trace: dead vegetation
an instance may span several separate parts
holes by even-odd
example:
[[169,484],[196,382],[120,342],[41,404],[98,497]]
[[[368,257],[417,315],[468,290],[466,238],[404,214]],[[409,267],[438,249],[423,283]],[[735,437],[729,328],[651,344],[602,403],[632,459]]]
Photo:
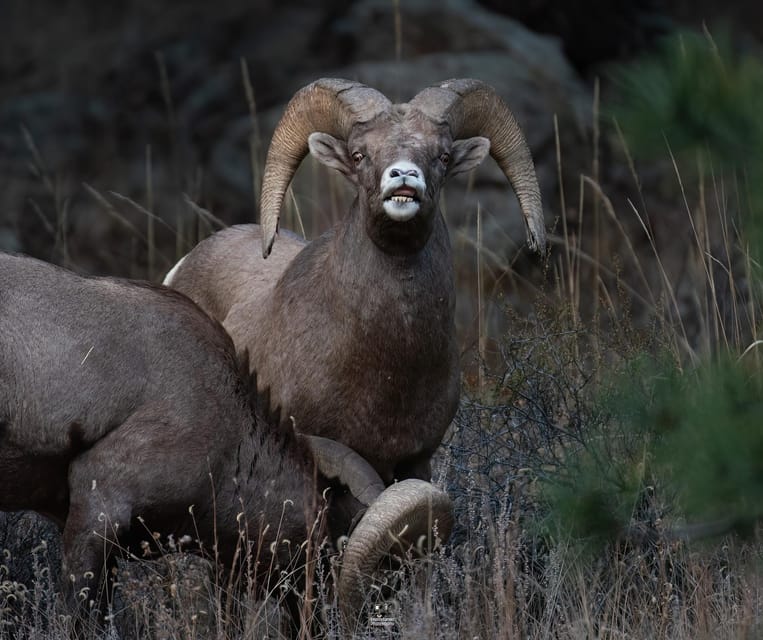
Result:
[[[689,542],[670,533],[685,522],[675,483],[666,483],[631,461],[643,450],[644,433],[630,430],[604,401],[623,372],[635,388],[642,383],[631,367],[643,357],[661,357],[683,372],[708,358],[729,353],[760,372],[760,302],[756,260],[739,220],[746,203],[746,185],[718,169],[710,179],[693,181],[694,170],[665,150],[660,162],[639,166],[617,128],[603,128],[598,102],[592,104],[594,143],[588,171],[547,205],[556,219],[549,258],[542,266],[490,252],[468,228],[451,228],[451,235],[470,249],[458,265],[463,292],[477,301],[466,317],[467,392],[434,463],[434,480],[454,498],[457,524],[449,544],[426,559],[403,559],[390,568],[386,582],[371,590],[373,617],[358,624],[355,638],[381,638],[696,639],[753,639],[763,635],[763,543],[759,524],[744,532]],[[40,197],[24,205],[24,238],[38,235],[46,258],[65,263],[86,232],[86,247],[100,246],[98,255],[75,266],[132,275],[155,275],[220,223],[215,199],[178,166],[185,181],[173,194],[153,192],[151,149],[130,149],[144,169],[128,194],[92,191],[69,198],[72,177],[58,173],[30,132],[19,152],[31,166]],[[278,638],[287,633],[276,607],[282,587],[274,583],[270,602],[254,601],[244,588],[233,594],[205,561],[181,560],[194,568],[178,577],[170,554],[152,565],[130,560],[113,613],[115,626],[93,631],[90,637]],[[0,638],[58,639],[72,628],[52,595],[56,550],[32,544],[0,559]],[[561,485],[583,494],[587,488],[572,471],[587,456],[596,456],[599,467],[616,477],[621,468],[635,469],[631,499],[613,506],[615,518],[602,524],[616,534],[590,545],[594,534],[557,526],[547,487]],[[327,586],[330,564],[316,563],[316,591],[301,597],[304,624],[299,637],[337,637],[336,607]],[[158,202],[172,202],[172,215],[152,218]],[[173,112],[168,102],[166,114],[155,121],[165,135]],[[566,160],[564,146],[557,141],[560,177]],[[298,230],[298,198],[288,215]],[[154,241],[176,255],[151,250]],[[4,546],[20,534],[9,531]]]

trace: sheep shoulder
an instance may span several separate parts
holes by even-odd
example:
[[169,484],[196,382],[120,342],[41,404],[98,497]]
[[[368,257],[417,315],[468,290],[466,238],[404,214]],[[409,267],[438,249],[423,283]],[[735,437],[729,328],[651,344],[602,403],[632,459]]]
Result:
[[459,361],[454,332],[454,300],[452,267],[438,244],[449,242],[444,222],[439,219],[432,243],[413,256],[391,256],[373,246],[367,236],[351,228],[357,217],[349,216],[345,223],[310,243],[293,261],[267,295],[232,308],[224,324],[238,346],[246,342],[254,325],[267,340],[249,340],[259,388],[268,393],[271,409],[284,411],[296,420],[298,429],[345,443],[370,461],[387,483],[394,477],[427,477],[428,471],[413,472],[408,468],[419,459],[428,459],[440,442],[457,406],[459,382]]
[[[258,308],[292,260],[305,247],[305,241],[289,231],[281,232],[279,245],[268,259],[264,260],[260,253],[251,249],[260,245],[262,235],[260,225],[248,224],[229,227],[205,239],[194,248],[192,261],[181,260],[165,279],[165,284],[185,293],[212,317],[225,324],[232,309],[244,306]],[[198,282],[213,283],[213,287],[198,287]]]

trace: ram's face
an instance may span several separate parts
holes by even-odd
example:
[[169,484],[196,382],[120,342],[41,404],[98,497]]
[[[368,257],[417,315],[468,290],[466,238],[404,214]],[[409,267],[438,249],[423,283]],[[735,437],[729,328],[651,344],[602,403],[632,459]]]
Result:
[[400,111],[382,115],[371,123],[357,124],[345,143],[325,134],[313,134],[310,138],[310,150],[323,163],[339,170],[357,185],[360,209],[365,218],[368,233],[379,246],[390,252],[408,252],[423,247],[430,235],[442,185],[446,177],[475,167],[488,152],[489,142],[484,137],[453,142],[448,125],[433,122],[417,112]]
[[387,118],[369,130],[360,132],[350,138],[348,147],[354,164],[359,186],[366,192],[370,209],[393,224],[405,224],[417,218],[431,218],[435,212],[441,186],[447,172],[452,143],[447,127],[436,125],[422,118]]

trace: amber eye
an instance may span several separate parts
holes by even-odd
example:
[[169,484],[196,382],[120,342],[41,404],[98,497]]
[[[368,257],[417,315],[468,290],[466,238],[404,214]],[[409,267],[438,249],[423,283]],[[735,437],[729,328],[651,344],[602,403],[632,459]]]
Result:
[[352,155],[353,160],[357,166],[357,164],[358,164],[363,160],[365,156],[361,152],[357,151],[354,151]]
[[450,158],[450,154],[448,153],[442,153],[440,157],[440,161],[446,166],[449,164]]

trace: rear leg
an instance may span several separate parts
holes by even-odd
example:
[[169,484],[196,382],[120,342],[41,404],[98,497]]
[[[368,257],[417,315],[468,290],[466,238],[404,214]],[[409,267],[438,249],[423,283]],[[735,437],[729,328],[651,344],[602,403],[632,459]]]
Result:
[[118,546],[120,536],[126,532],[130,522],[131,506],[125,495],[116,496],[106,482],[101,482],[109,471],[106,456],[101,455],[101,448],[97,445],[84,455],[78,458],[71,464],[69,477],[70,491],[69,512],[63,529],[63,569],[64,591],[70,604],[81,613],[89,613],[95,610],[103,611],[108,601],[108,581],[104,571]]
[[[184,533],[194,534],[188,508],[199,503],[192,520],[202,529],[213,518],[203,506],[203,498],[212,493],[207,474],[200,473],[204,468],[212,472],[216,463],[215,448],[210,449],[209,438],[194,427],[200,420],[181,422],[173,417],[173,407],[155,404],[142,407],[73,462],[69,472],[70,508],[64,531],[65,576],[70,582],[68,592],[84,601],[95,600],[105,604],[100,587],[104,585],[103,574],[114,554],[123,546],[136,550],[142,539],[153,543],[151,532],[177,533],[177,527]],[[215,435],[220,449],[228,451],[227,442],[235,442],[222,428]]]

